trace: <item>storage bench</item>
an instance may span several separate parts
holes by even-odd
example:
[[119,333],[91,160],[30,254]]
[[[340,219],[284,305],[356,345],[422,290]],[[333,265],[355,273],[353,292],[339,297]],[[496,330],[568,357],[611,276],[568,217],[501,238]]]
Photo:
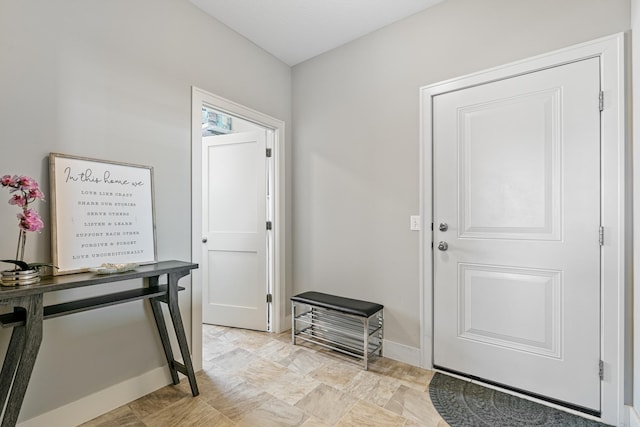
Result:
[[311,291],[291,296],[292,310],[292,343],[296,345],[296,340],[300,339],[363,360],[364,369],[367,370],[369,359],[376,354],[382,357],[383,335],[383,305]]

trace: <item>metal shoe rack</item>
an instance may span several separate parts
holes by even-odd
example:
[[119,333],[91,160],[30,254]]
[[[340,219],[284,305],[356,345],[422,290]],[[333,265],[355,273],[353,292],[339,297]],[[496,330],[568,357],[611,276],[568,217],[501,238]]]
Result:
[[[368,367],[368,360],[377,353],[382,356],[383,330],[383,311],[381,310],[369,317],[358,316],[334,310],[305,305],[293,304],[294,345],[296,338],[363,360],[365,371]],[[296,308],[304,307],[303,312],[296,314]]]

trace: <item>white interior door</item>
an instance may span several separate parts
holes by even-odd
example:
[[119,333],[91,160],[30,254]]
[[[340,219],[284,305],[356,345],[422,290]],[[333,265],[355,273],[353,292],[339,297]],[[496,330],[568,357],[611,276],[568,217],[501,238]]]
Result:
[[266,131],[258,131],[216,136],[203,137],[203,250],[201,267],[203,275],[203,322],[213,324],[267,331],[268,321],[266,296],[268,292],[268,261],[266,225],[268,209],[267,198],[267,184]]
[[434,365],[593,411],[600,411],[600,236],[600,69],[598,57],[434,96],[433,103],[434,189]]

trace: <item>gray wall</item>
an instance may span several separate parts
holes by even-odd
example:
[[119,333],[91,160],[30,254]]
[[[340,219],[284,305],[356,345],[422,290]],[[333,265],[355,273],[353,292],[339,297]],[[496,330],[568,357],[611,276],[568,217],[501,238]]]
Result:
[[[159,259],[191,260],[191,194],[190,143],[191,89],[193,85],[291,123],[291,69],[185,1],[165,0],[0,0],[0,174],[27,174],[37,179],[48,193],[47,154],[53,152],[154,166]],[[133,303],[47,321],[44,330],[45,337],[20,417],[25,420],[164,365],[162,351],[149,310],[141,303]],[[10,194],[4,190],[0,196],[0,259],[14,257],[17,238],[16,208],[5,203]],[[45,217],[46,228],[41,235],[28,235],[27,261],[50,261],[48,202],[36,206]],[[190,291],[180,293],[183,317],[190,335]],[[10,331],[0,331],[0,352],[6,347]],[[73,293],[68,292],[49,298],[59,300]]]
[[[385,303],[388,340],[419,348],[419,284],[418,233],[409,231],[409,215],[418,213],[419,138],[418,87],[629,29],[629,0],[449,0],[429,10],[297,66],[292,70],[183,0],[0,0],[0,173],[30,174],[48,188],[46,155],[55,152],[151,165],[155,168],[159,259],[190,259],[190,86],[194,85],[285,121],[290,128],[293,101],[294,127],[293,185],[287,184],[289,200],[293,200],[294,258],[288,255],[287,268],[294,268],[294,291],[316,289]],[[132,304],[46,321],[43,345],[20,419],[32,417],[163,365],[161,350],[148,310],[141,304]],[[0,258],[12,258],[18,231],[12,222],[17,209],[4,203],[0,193],[0,216],[6,223],[0,230]],[[40,235],[28,237],[27,260],[50,260],[48,204],[38,205],[48,228]],[[190,293],[180,295],[184,318],[190,330]],[[6,347],[9,331],[0,331],[0,351]]]
[[372,300],[385,305],[385,338],[415,348],[420,346],[419,234],[409,230],[409,216],[419,212],[419,87],[615,33],[630,30],[630,0],[448,0],[428,10],[294,67],[293,72],[293,193],[294,285],[296,291],[312,289]]
[[[640,0],[631,0],[632,10],[631,18],[632,30],[632,52],[633,60],[632,67],[633,85],[633,119],[633,147],[640,147],[640,77],[640,41]],[[633,296],[634,316],[632,329],[634,333],[633,342],[633,397],[632,405],[635,410],[635,424],[631,423],[630,425],[640,425],[640,279],[639,274],[635,273]],[[640,272],[640,199],[637,195],[640,191],[640,149],[634,148],[634,185],[636,196],[634,200],[634,272]]]

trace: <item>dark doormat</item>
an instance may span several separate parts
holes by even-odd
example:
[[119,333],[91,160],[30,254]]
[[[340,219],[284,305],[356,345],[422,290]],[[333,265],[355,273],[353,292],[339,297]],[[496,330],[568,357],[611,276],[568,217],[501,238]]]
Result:
[[483,426],[496,427],[537,426],[578,427],[594,427],[607,425],[555,409],[524,399],[452,377],[441,373],[436,373],[430,383],[429,388],[430,396],[434,406],[445,421],[452,427],[476,427]]

